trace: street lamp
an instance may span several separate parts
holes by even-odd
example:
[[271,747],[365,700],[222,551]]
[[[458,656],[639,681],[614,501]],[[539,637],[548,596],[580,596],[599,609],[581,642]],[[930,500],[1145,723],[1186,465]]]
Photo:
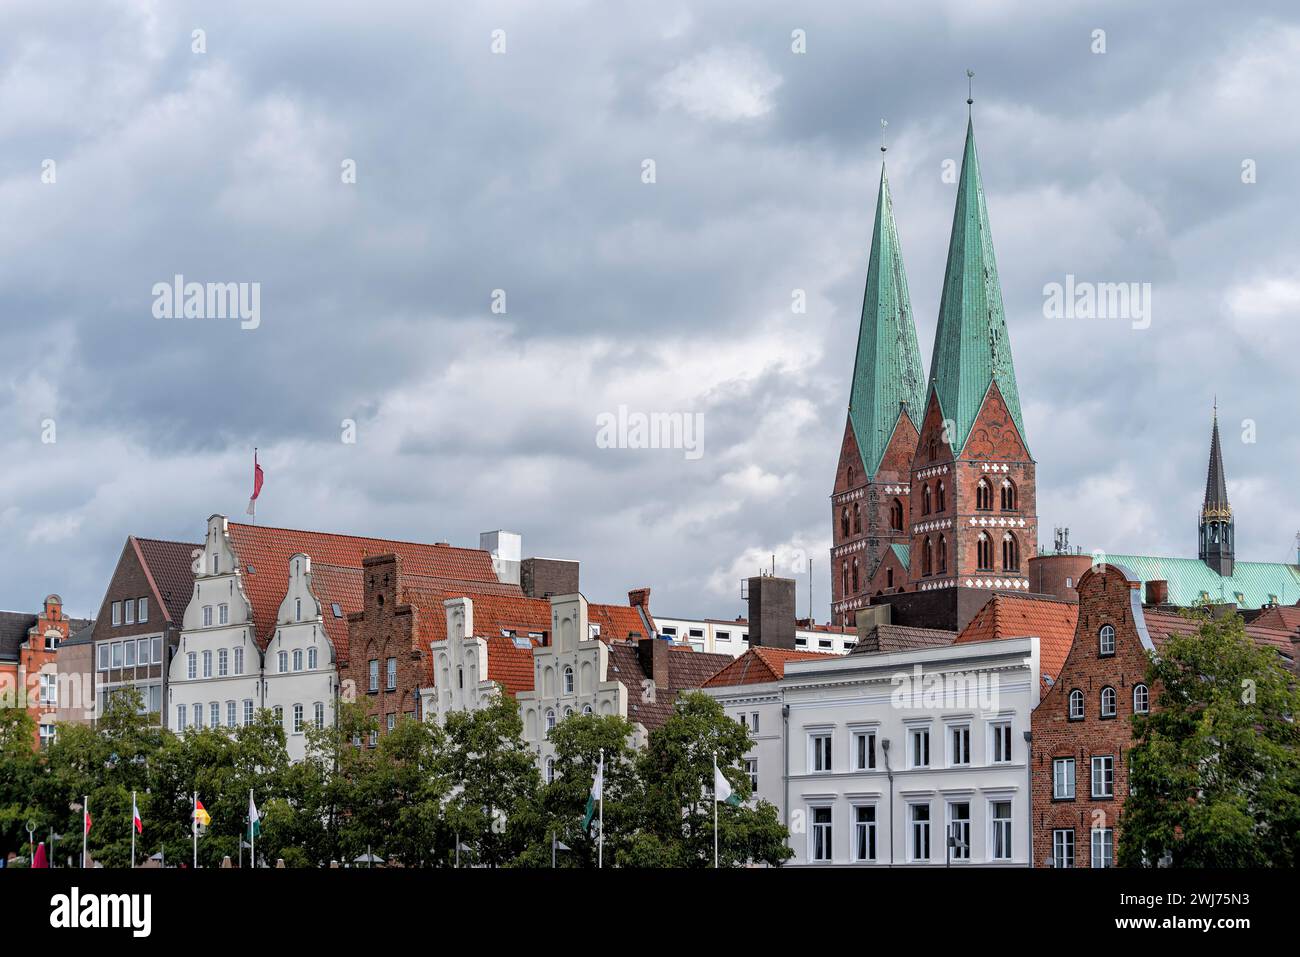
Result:
[[28,820],[26,824],[26,828],[29,834],[30,855],[29,862],[34,863],[35,850],[34,839],[34,833],[36,825],[33,821]]

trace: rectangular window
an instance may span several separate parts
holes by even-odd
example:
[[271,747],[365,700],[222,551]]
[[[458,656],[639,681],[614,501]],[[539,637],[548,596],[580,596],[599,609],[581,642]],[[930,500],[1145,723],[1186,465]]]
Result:
[[391,732],[395,728],[396,714],[394,713],[388,713],[386,716],[386,730]]
[[53,674],[41,673],[39,677],[40,688],[39,693],[39,701],[42,706],[55,706],[57,703],[57,676]]
[[750,730],[757,735],[760,729],[759,712],[755,712],[751,714]]
[[136,643],[129,640],[123,643],[123,666],[127,668],[131,668],[135,666],[135,655]]
[[395,657],[387,658],[386,669],[386,676],[387,680],[386,684],[387,690],[395,690],[397,686],[397,660]]
[[221,722],[220,707],[219,702],[211,702],[209,708],[210,725],[214,728],[220,727]]
[[1053,760],[1053,798],[1059,800],[1073,800],[1076,795],[1076,771],[1074,758],[1058,758]]
[[141,666],[148,665],[150,661],[150,640],[146,638],[137,640],[137,651],[136,656],[137,664]]
[[303,729],[304,710],[302,704],[294,704],[292,713],[293,717],[293,733],[301,733]]
[[218,650],[218,676],[223,677],[228,676],[228,650],[223,648]]
[[949,729],[951,746],[950,744],[949,764],[955,766],[970,765],[970,728],[966,725],[960,726],[954,726]]
[[135,624],[135,603],[133,599],[129,599],[124,601],[124,624]]
[[193,706],[193,727],[200,730],[203,726],[203,707],[201,703],[195,703]]
[[751,787],[751,791],[756,795],[758,788],[758,762],[757,758],[745,759],[745,770],[750,779]]
[[121,601],[114,601],[111,606],[112,612],[111,611],[112,623],[116,627],[121,624]]
[[952,860],[970,860],[970,802],[951,802],[948,806],[948,826],[949,848],[948,852]]
[[316,728],[320,729],[324,727],[325,719],[325,710],[323,702],[316,702],[314,705],[314,723]]
[[1073,829],[1068,829],[1054,829],[1053,834],[1053,846],[1052,857],[1053,867],[1060,868],[1075,868],[1075,833]]
[[48,748],[55,740],[56,736],[56,725],[43,723],[39,725],[39,744],[42,749]]
[[1109,798],[1114,796],[1114,756],[1094,756],[1091,763],[1091,797],[1096,798]]
[[137,600],[137,618],[139,623],[146,623],[148,620],[148,598],[142,597]]
[[249,725],[253,723],[254,717],[254,703],[253,699],[244,699],[243,706],[243,721],[244,725]]
[[223,625],[229,623],[229,608],[228,604],[223,603],[218,606],[218,623]]
[[863,805],[854,808],[854,861],[876,861],[876,841],[877,837],[876,810],[875,806]]
[[1112,828],[1093,828],[1091,832],[1091,868],[1109,868],[1114,866],[1114,837]]
[[930,758],[930,733],[928,728],[911,729],[910,736],[911,744],[910,755],[913,768],[923,768],[929,766]]
[[910,837],[909,850],[911,861],[928,861],[930,857],[930,807],[928,803],[921,803],[909,805]]
[[231,700],[226,702],[226,721],[227,727],[235,727],[237,723],[237,706],[235,700]]
[[212,607],[207,605],[202,607],[202,623],[204,627],[208,627],[212,625]]
[[853,737],[854,770],[874,770],[876,766],[876,732],[856,732]]
[[242,646],[233,649],[233,675],[242,675],[244,670],[243,667],[244,654]]
[[730,642],[731,638],[729,631],[719,630],[715,632],[715,640],[720,641]]
[[377,692],[379,687],[379,663],[378,659],[372,659],[369,661],[368,690],[371,692]]
[[817,772],[828,772],[832,770],[832,735],[828,733],[810,735],[811,759],[810,771]]
[[187,678],[193,680],[197,678],[197,654],[190,651],[187,655]]
[[996,860],[1010,860],[1012,856],[1012,834],[1011,801],[994,801],[991,805],[991,823],[992,827],[991,842],[991,859]]
[[209,649],[202,652],[203,670],[203,678],[209,678],[212,676],[212,653]]
[[110,644],[105,643],[98,646],[98,667],[100,671],[108,670],[109,664]]
[[151,641],[151,661],[155,664],[161,664],[163,659],[162,650],[162,637],[154,637]]
[[149,687],[148,703],[149,701],[149,712],[161,715],[161,685],[153,685]]
[[992,743],[992,763],[1008,763],[1012,761],[1012,728],[1010,722],[999,722],[991,725]]
[[828,807],[812,807],[811,861],[828,862],[832,860],[833,835],[832,830],[832,809]]
[[187,706],[180,703],[177,707],[177,717],[176,728],[178,732],[184,731],[187,725]]
[[114,642],[112,646],[112,667],[119,670],[123,665],[123,647],[121,642]]

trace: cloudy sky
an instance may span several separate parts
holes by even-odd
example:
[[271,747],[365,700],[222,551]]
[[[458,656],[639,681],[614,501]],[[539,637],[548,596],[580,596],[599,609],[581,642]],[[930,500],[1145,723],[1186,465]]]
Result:
[[[889,118],[889,173],[924,360],[929,361],[955,190],[942,173],[963,147],[967,67],[975,69],[975,123],[1045,536],[1062,524],[1084,548],[1193,556],[1213,397],[1218,396],[1241,559],[1291,561],[1299,523],[1296,358],[1300,353],[1300,265],[1297,261],[1300,23],[1291,5],[1072,3],[537,3],[295,3],[71,2],[52,5],[8,0],[0,53],[0,608],[33,609],[53,590],[78,614],[94,614],[126,535],[198,540],[210,513],[243,514],[255,445],[267,474],[259,522],[471,545],[489,528],[521,531],[526,554],[578,558],[588,598],[623,601],[628,587],[650,585],[658,614],[729,616],[740,612],[739,580],[772,560],[787,571],[812,559],[814,613],[828,617],[829,494],[845,413],[879,171],[879,119]],[[190,281],[260,283],[260,321],[155,319],[153,286],[180,274]],[[1043,286],[1066,279],[1152,284],[1151,321],[1045,318]],[[703,453],[597,447],[597,416],[618,410],[700,414]],[[808,579],[799,574],[799,610],[807,613]]]

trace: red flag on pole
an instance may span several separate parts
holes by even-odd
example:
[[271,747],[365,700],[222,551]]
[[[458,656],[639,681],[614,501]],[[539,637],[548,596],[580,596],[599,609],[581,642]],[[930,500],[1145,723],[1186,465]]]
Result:
[[253,491],[247,509],[247,514],[255,516],[255,503],[260,493],[263,483],[263,471],[257,461],[257,451],[255,448],[254,464]]
[[134,794],[133,795],[133,824],[137,833],[142,833],[142,822],[135,799]]
[[92,817],[87,809],[84,816],[84,833],[88,835],[92,826]]

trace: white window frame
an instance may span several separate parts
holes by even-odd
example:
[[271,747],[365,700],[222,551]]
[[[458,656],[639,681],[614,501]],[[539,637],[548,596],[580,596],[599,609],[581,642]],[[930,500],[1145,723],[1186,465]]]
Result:
[[237,726],[237,705],[234,699],[226,701],[226,727],[233,728]]
[[751,785],[751,792],[756,795],[758,790],[759,782],[759,772],[758,757],[744,759],[745,772],[749,777]]
[[1113,625],[1109,624],[1105,624],[1098,630],[1098,651],[1099,657],[1112,657],[1116,652],[1116,631]]
[[134,599],[128,599],[123,602],[124,608],[124,624],[130,625],[135,623],[135,603]]
[[573,694],[575,690],[575,676],[573,666],[567,665],[563,668],[562,675],[562,694]]
[[305,709],[301,703],[295,703],[292,707],[292,733],[299,734],[303,733]]
[[[1133,688],[1133,712],[1136,714],[1149,714],[1150,710],[1150,696],[1148,686],[1144,683],[1136,683]],[[1139,704],[1139,692],[1141,695],[1141,701]]]
[[324,703],[319,701],[313,703],[313,720],[315,727],[319,729],[324,727],[325,723],[325,708]]
[[[851,804],[851,820],[850,849],[852,861],[862,863],[874,862],[878,860],[879,848],[879,811],[876,803]],[[867,836],[867,856],[863,856],[860,847],[862,835]],[[860,811],[871,811],[871,821],[865,822],[860,820]]]
[[[1014,826],[1014,807],[1010,796],[998,798],[991,798],[988,803],[989,827],[989,861],[1011,861],[1014,855],[1013,844],[1015,835]],[[1005,804],[1008,816],[1000,819],[997,815],[997,807]],[[997,853],[1000,845],[1004,853]]]
[[188,714],[187,705],[178,702],[177,709],[176,723],[178,733],[187,729]]
[[289,670],[289,660],[288,651],[281,649],[277,655],[277,674],[286,674]]
[[1077,763],[1075,757],[1056,757],[1052,761],[1053,781],[1052,796],[1054,800],[1075,800],[1077,792]]
[[232,673],[235,675],[243,675],[244,654],[242,646],[236,646],[233,650],[233,668]]
[[[808,860],[813,863],[831,863],[834,858],[834,807],[830,804],[809,805],[808,812],[809,829],[808,846]],[[821,822],[817,820],[819,812],[825,812],[828,820]],[[821,845],[822,854],[818,854],[819,837]]]
[[1094,869],[1102,869],[1114,866],[1114,831],[1112,827],[1093,827],[1090,833],[1090,866]]
[[808,732],[808,773],[833,773],[834,767],[833,755],[834,741],[834,732],[828,728]]
[[111,617],[113,626],[119,626],[122,622],[121,601],[114,601],[111,605]]
[[187,652],[187,680],[196,680],[198,675],[197,668],[197,659],[198,657],[196,652]]
[[[1072,689],[1068,695],[1067,714],[1068,720],[1075,721],[1085,720],[1086,715],[1086,702],[1084,694],[1081,689]],[[1079,706],[1076,714],[1075,703],[1077,702]]]
[[1054,868],[1071,869],[1075,868],[1076,842],[1075,829],[1071,828],[1053,828],[1052,853],[1052,864]]
[[[930,761],[931,755],[930,726],[908,727],[907,748],[908,769],[919,769],[931,767]],[[918,737],[924,744],[924,763],[918,762]]]
[[386,690],[391,691],[396,690],[397,686],[397,657],[388,657],[386,664]]
[[225,648],[218,649],[217,660],[217,673],[218,677],[224,677],[228,675],[229,671],[229,651]]
[[110,657],[111,647],[109,643],[101,643],[98,647],[98,671],[108,671],[110,664]]
[[295,672],[299,672],[303,670],[303,654],[302,649],[294,649],[292,653],[292,670]]
[[379,676],[380,672],[379,663],[379,659],[370,659],[368,663],[368,692],[376,692],[379,690]]
[[947,752],[947,767],[969,767],[972,763],[971,734],[971,726],[969,722],[959,722],[945,725],[945,733]]
[[[868,771],[875,770],[877,766],[876,744],[877,734],[875,729],[867,730],[854,730],[851,737],[852,759],[852,766],[854,771]],[[866,744],[865,750],[862,745],[865,740]]]
[[313,646],[308,649],[307,660],[307,666],[309,670],[316,670],[318,666],[318,652],[317,648]]
[[221,710],[220,703],[215,701],[209,703],[209,723],[212,728],[219,728],[221,725]]
[[254,700],[250,698],[243,701],[243,722],[245,726],[253,724],[255,715]]
[[218,623],[221,625],[225,625],[229,623],[229,605],[226,603],[220,603],[218,606]]
[[211,650],[204,650],[202,653],[202,678],[212,678],[212,673],[213,663]]
[[[923,863],[932,860],[933,850],[933,833],[932,829],[933,819],[931,802],[926,801],[907,802],[906,833],[906,859],[911,862]],[[919,855],[918,826],[924,825],[925,845],[926,856]],[[922,808],[926,810],[926,818],[924,822],[916,820],[916,811]]]
[[142,597],[137,600],[137,623],[147,623],[149,610],[148,597]]
[[211,627],[213,620],[212,609],[212,605],[206,605],[202,607],[202,627]]
[[[1096,755],[1091,757],[1090,768],[1090,796],[1094,799],[1102,799],[1113,798],[1115,793],[1114,770],[1115,759],[1113,755]],[[1105,791],[1098,791],[1098,783],[1103,783],[1108,787]]]
[[[945,801],[945,830],[944,834],[945,848],[946,859],[954,861],[970,861],[972,849],[971,828],[973,813],[971,802],[968,798]],[[955,846],[951,848],[947,848],[947,842],[959,820],[963,833],[959,835],[965,845],[964,849]],[[966,816],[963,820],[955,818],[954,811],[958,805],[964,805],[966,809]]]
[[1012,734],[1012,722],[1008,720],[1000,720],[989,723],[990,751],[989,760],[990,764],[1011,764],[1014,759],[1014,742]]

